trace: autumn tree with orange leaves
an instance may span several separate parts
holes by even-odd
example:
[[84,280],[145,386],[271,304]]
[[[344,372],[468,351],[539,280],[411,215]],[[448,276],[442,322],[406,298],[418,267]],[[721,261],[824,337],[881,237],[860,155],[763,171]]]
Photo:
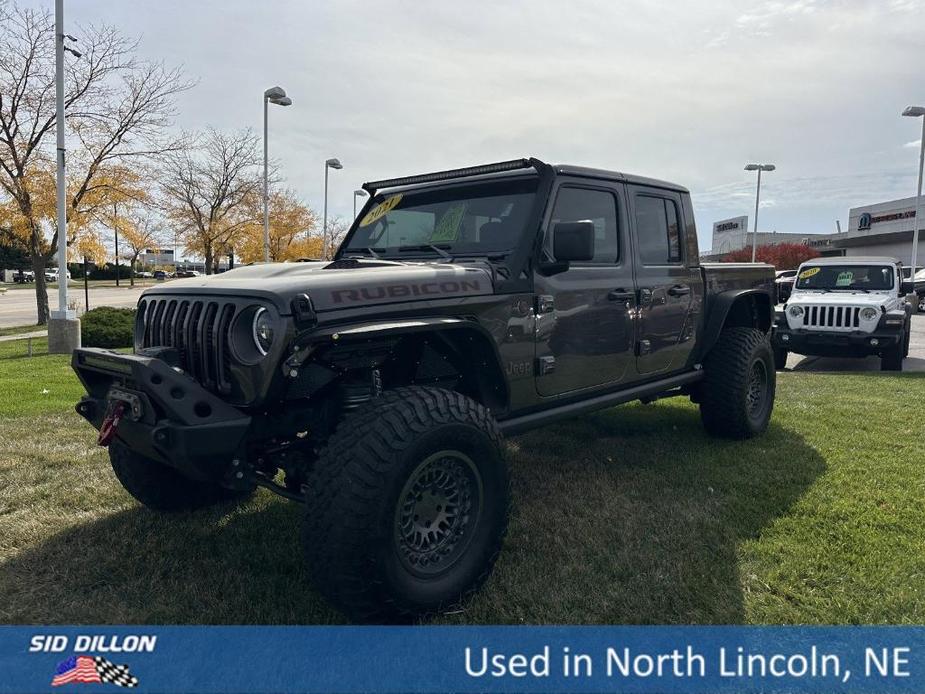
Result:
[[[318,221],[316,213],[295,196],[294,191],[284,190],[271,193],[269,200],[269,248],[271,261],[279,262],[321,257],[322,238],[318,232]],[[247,226],[236,245],[237,254],[244,263],[262,262],[264,258],[264,244],[262,218]]]
[[65,67],[65,111],[70,141],[67,188],[68,230],[56,229],[54,139],[56,131],[55,90],[55,29],[53,16],[48,11],[25,8],[0,5],[0,224],[9,228],[22,241],[34,270],[38,324],[46,324],[49,313],[44,268],[54,256],[59,232],[67,234],[71,247],[93,245],[98,210],[124,195],[122,173],[127,163],[180,148],[182,143],[163,136],[173,114],[173,97],[191,86],[178,70],[135,57],[136,42],[122,36],[115,28],[105,26],[75,29],[82,58],[68,58]]

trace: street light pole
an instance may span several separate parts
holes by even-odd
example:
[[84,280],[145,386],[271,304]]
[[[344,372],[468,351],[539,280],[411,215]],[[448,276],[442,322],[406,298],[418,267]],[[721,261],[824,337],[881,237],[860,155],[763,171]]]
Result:
[[757,183],[755,205],[755,212],[752,247],[752,254],[751,263],[756,262],[758,223],[758,217],[760,201],[760,197],[761,175],[762,171],[773,171],[777,168],[772,164],[753,164],[746,164],[744,171],[757,171]]
[[355,221],[357,214],[357,198],[363,198],[367,195],[366,191],[361,189],[354,190],[353,203],[353,218]]
[[264,260],[267,264],[270,260],[268,193],[268,103],[284,106],[289,106],[292,102],[290,98],[286,96],[285,90],[277,86],[265,90],[263,98],[263,206]]
[[910,106],[903,111],[902,115],[910,117],[922,117],[922,134],[920,144],[920,151],[916,203],[913,227],[913,237],[911,261],[911,279],[914,279],[917,266],[918,238],[920,229],[921,203],[923,183],[923,166],[925,166],[925,107],[917,106]]
[[73,315],[68,315],[67,284],[66,278],[67,256],[66,176],[65,159],[65,118],[64,95],[64,13],[63,0],[55,0],[55,24],[56,40],[55,44],[56,78],[56,133],[57,167],[56,181],[57,193],[58,264],[59,271],[58,294],[58,307],[57,318],[62,319],[73,318]]
[[328,191],[329,169],[341,170],[343,166],[337,158],[330,158],[325,161],[324,192],[323,215],[323,236],[322,259],[326,261],[328,254],[328,241],[327,220],[328,198]]

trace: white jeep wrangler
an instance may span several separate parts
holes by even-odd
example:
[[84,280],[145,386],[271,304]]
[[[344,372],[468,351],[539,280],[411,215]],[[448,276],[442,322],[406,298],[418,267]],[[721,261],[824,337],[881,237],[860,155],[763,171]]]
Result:
[[786,303],[777,306],[772,341],[777,369],[783,369],[789,352],[805,355],[836,357],[863,357],[875,354],[881,358],[881,370],[901,372],[903,361],[909,352],[911,309],[905,296],[912,291],[912,282],[903,279],[901,263],[893,258],[881,257],[834,257],[816,259],[803,263],[798,270],[792,292]]

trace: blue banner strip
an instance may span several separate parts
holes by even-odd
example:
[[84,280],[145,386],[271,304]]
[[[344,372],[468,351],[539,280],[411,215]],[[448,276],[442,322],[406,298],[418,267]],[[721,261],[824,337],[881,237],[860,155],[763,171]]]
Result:
[[414,627],[74,626],[62,627],[0,627],[0,692],[115,692],[138,682],[131,691],[172,693],[317,692],[325,694],[371,692],[615,692],[924,692],[925,684],[925,627]]

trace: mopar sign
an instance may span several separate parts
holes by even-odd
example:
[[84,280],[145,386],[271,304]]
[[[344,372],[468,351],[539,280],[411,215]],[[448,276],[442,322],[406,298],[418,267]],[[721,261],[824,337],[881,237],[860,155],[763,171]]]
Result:
[[858,227],[858,231],[868,230],[875,224],[914,218],[916,214],[915,210],[908,210],[902,212],[890,213],[874,216],[867,212],[862,213],[859,218]]

